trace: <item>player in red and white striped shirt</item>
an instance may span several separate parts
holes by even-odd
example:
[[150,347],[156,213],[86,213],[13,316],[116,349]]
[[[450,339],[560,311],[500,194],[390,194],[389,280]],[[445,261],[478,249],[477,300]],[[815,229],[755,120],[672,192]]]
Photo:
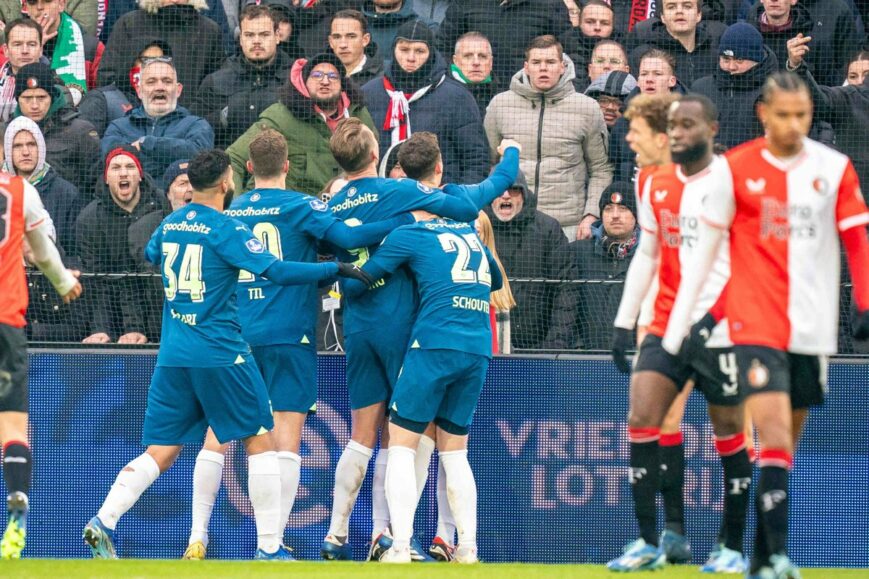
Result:
[[836,352],[840,270],[839,243],[844,243],[853,280],[856,309],[854,336],[861,339],[869,336],[869,243],[866,232],[869,216],[853,166],[847,157],[807,138],[812,118],[812,100],[805,83],[792,73],[778,73],[767,79],[759,112],[767,135],[731,150],[726,157],[733,175],[733,187],[729,195],[707,198],[696,261],[683,278],[664,341],[665,350],[676,352],[687,329],[696,297],[723,240],[729,231],[732,272],[724,306],[737,359],[739,383],[749,397],[747,404],[760,439],[760,476],[757,486],[758,531],[750,576],[771,567],[779,578],[799,576],[786,554],[788,519],[788,472],[793,466],[793,453],[810,405],[822,404],[826,387],[827,356]]

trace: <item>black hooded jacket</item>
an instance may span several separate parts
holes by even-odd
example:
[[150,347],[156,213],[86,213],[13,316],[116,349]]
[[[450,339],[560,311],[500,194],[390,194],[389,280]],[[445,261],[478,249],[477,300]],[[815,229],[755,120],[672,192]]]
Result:
[[709,97],[719,109],[719,131],[715,141],[728,149],[762,135],[763,129],[755,113],[755,105],[761,97],[762,89],[767,77],[778,69],[778,63],[775,55],[769,47],[765,47],[765,58],[761,63],[743,74],[733,75],[719,68],[711,75],[697,81],[691,87],[691,91]]
[[[811,15],[802,2],[799,2],[791,8],[792,24],[787,30],[776,32],[769,31],[763,32],[759,20],[764,11],[761,4],[750,12],[747,22],[759,30],[763,38],[764,45],[774,51],[780,69],[784,69],[787,61],[787,41],[801,33],[806,36],[811,36],[814,25]],[[806,63],[815,74],[816,70],[814,64],[817,59],[813,46],[805,58]]]
[[686,86],[691,86],[696,80],[713,73],[718,67],[718,47],[720,38],[726,28],[722,22],[701,20],[696,29],[696,43],[694,51],[689,53],[677,39],[670,35],[663,23],[657,19],[651,19],[646,26],[637,28],[628,40],[629,58],[631,70],[638,70],[641,57],[644,53],[653,48],[661,49],[671,54],[676,60],[675,76]]
[[[511,336],[514,349],[535,349],[550,350],[573,349],[577,347],[575,321],[578,296],[572,284],[545,283],[538,280],[573,280],[578,278],[578,272],[567,240],[558,221],[537,210],[537,196],[526,187],[524,195],[524,205],[520,213],[508,222],[501,222],[488,205],[485,209],[492,223],[497,250],[511,284],[517,306],[511,313]],[[533,279],[537,282],[514,282],[513,279]]]

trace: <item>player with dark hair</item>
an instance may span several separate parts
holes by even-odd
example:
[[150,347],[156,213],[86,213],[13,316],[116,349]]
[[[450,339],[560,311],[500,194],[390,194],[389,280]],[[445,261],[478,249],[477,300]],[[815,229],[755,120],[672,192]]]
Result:
[[[283,533],[298,490],[301,465],[300,447],[303,426],[309,410],[315,408],[317,397],[316,321],[318,292],[316,283],[283,287],[246,270],[240,275],[237,294],[243,339],[251,345],[252,353],[269,390],[275,422],[274,436],[281,477],[281,505],[280,528]],[[320,239],[345,249],[379,243],[385,235],[397,227],[415,221],[408,212],[387,220],[351,228],[333,215],[326,204],[314,197],[284,188],[289,165],[286,140],[275,130],[266,128],[251,141],[247,170],[254,176],[255,188],[234,200],[226,213],[247,225],[270,253],[283,260],[310,263],[317,263],[317,245]],[[192,528],[184,559],[201,559],[205,557],[208,540],[208,524],[220,485],[227,445],[219,443],[210,430],[194,468]]]
[[[502,286],[500,270],[489,251],[480,241],[471,225],[429,216],[425,221],[398,229],[387,237],[376,253],[362,268],[374,278],[379,279],[408,267],[419,291],[419,308],[411,331],[411,342],[389,404],[390,412],[388,461],[385,479],[386,495],[391,518],[392,544],[378,560],[388,563],[410,563],[414,515],[421,491],[417,486],[415,458],[420,439],[433,421],[436,425],[437,446],[446,477],[447,491],[459,538],[453,559],[460,563],[478,563],[476,538],[477,524],[477,489],[467,456],[468,432],[483,385],[491,355],[490,292]],[[347,283],[347,295],[355,295],[359,283]]]
[[248,454],[248,488],[257,528],[257,559],[293,559],[280,540],[280,472],[272,436],[273,421],[268,391],[241,333],[235,296],[240,272],[250,272],[282,285],[311,283],[341,275],[368,278],[352,265],[331,263],[295,263],[279,261],[243,223],[222,213],[225,198],[234,192],[230,158],[220,150],[206,150],[191,159],[187,174],[194,189],[192,202],[169,215],[155,231],[145,250],[145,257],[161,269],[165,295],[161,341],[157,364],[150,386],[142,436],[146,451],[125,466],[119,473],[100,510],[84,528],[83,537],[95,558],[116,558],[112,534],[119,519],[157,478],[174,463],[184,444],[200,444],[209,426],[221,443],[242,439]]
[[854,166],[846,156],[807,138],[812,119],[812,98],[806,85],[796,74],[780,72],[767,78],[758,112],[767,134],[727,152],[726,161],[732,176],[719,194],[709,196],[703,209],[693,266],[685,272],[662,347],[671,353],[678,351],[702,287],[728,237],[732,271],[724,306],[735,353],[739,386],[747,394],[747,405],[760,441],[756,504],[758,524],[749,577],[798,578],[800,574],[787,555],[789,480],[794,451],[810,406],[823,404],[827,373],[827,356],[836,354],[840,269],[840,242],[844,245],[853,282],[855,311],[852,332],[857,339],[869,338],[869,243],[866,232],[869,216]]
[[[688,363],[663,349],[661,344],[681,278],[691,267],[692,254],[696,245],[698,221],[705,200],[716,196],[731,177],[725,160],[713,154],[713,142],[717,129],[717,112],[713,103],[701,95],[686,95],[669,107],[667,130],[673,163],[646,174],[638,185],[640,197],[639,221],[644,233],[627,276],[624,293],[615,322],[613,359],[622,372],[630,371],[625,355],[642,301],[657,276],[659,288],[655,300],[655,315],[639,350],[630,387],[629,435],[630,445],[630,479],[641,536],[607,566],[616,572],[659,569],[667,560],[668,542],[686,542],[682,532],[666,528],[659,547],[656,525],[655,496],[661,484],[660,430],[668,411],[690,378],[705,396],[725,479],[724,545],[712,553],[704,571],[743,572],[742,542],[751,474],[743,430],[742,398],[736,381],[734,357],[724,324],[707,323],[708,341]],[[715,255],[715,266],[704,283],[702,299],[691,313],[692,322],[702,318],[718,301],[729,276],[729,255],[725,249]]]
[[75,300],[82,292],[78,271],[66,269],[54,243],[54,226],[34,186],[20,177],[0,173],[0,308],[0,444],[2,448],[4,482],[8,493],[7,502],[8,520],[0,545],[0,559],[19,559],[25,546],[30,483],[34,464],[28,436],[28,373],[27,342],[24,329],[28,297],[28,291],[24,268],[24,242],[26,238],[34,264],[44,273],[65,303]]
[[[361,296],[347,299],[344,317],[344,331],[347,355],[347,379],[352,421],[351,437],[337,465],[331,523],[320,554],[327,559],[350,559],[348,537],[349,519],[364,478],[386,415],[386,406],[399,373],[409,342],[411,326],[417,302],[412,281],[402,269],[378,283],[378,288]],[[447,185],[440,191],[443,164],[437,146],[431,153],[436,158],[429,180],[385,179],[378,177],[379,151],[374,133],[360,122],[348,118],[340,124],[331,139],[330,147],[337,161],[347,175],[348,184],[332,198],[329,205],[333,212],[348,223],[360,224],[390,218],[409,210],[425,210],[464,222],[475,220],[479,209],[503,192],[512,182],[518,170],[518,146],[506,140],[503,146],[504,159],[489,178],[480,185]],[[376,539],[390,522],[384,489],[386,453],[381,451],[375,463],[372,513],[374,520],[372,539]],[[417,471],[423,486],[435,442],[425,436],[417,456]],[[401,146],[400,157],[411,154],[414,147],[425,139],[425,133],[416,133]],[[378,249],[373,245],[352,251],[361,267]],[[384,428],[381,437],[381,449],[388,448],[388,434]],[[413,556],[418,560],[425,556],[418,545]]]

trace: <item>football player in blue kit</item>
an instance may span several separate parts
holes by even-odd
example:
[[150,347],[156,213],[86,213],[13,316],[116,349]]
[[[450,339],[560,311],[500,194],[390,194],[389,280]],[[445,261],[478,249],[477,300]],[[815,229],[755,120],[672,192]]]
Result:
[[[351,437],[336,467],[332,517],[320,554],[327,559],[350,559],[350,547],[348,542],[349,520],[386,416],[386,408],[406,352],[418,300],[414,283],[405,271],[399,270],[363,296],[347,297],[344,316],[344,331],[347,356],[347,377],[352,423]],[[518,171],[519,144],[505,141],[499,149],[503,158],[486,181],[477,185],[440,185],[443,167],[436,137],[430,133],[416,133],[401,146],[399,157],[419,144],[416,151],[432,166],[425,179],[384,179],[377,176],[378,150],[374,134],[360,122],[350,118],[340,124],[330,142],[333,155],[347,175],[348,184],[331,199],[329,205],[333,212],[347,223],[361,224],[391,217],[408,210],[422,210],[462,222],[473,222],[481,209],[508,188]],[[372,546],[390,521],[384,490],[386,454],[381,451],[375,463],[372,504],[373,517]],[[424,436],[417,457],[418,488],[423,488],[435,442]],[[367,246],[351,252],[360,266],[378,251],[378,246]],[[383,428],[380,442],[382,450],[388,446],[388,432]],[[425,559],[422,549],[415,545],[414,559]]]
[[332,262],[319,264],[283,262],[270,253],[245,224],[222,213],[225,197],[233,192],[233,178],[229,157],[221,151],[208,149],[190,161],[189,178],[194,189],[192,203],[168,215],[153,234],[145,250],[146,259],[160,266],[165,294],[161,343],[148,395],[142,438],[146,451],[122,468],[96,516],[84,528],[83,537],[95,558],[117,558],[112,535],[119,518],[130,509],[157,477],[174,463],[184,444],[199,444],[210,426],[219,442],[242,439],[248,454],[248,488],[257,528],[257,559],[291,559],[280,539],[280,485],[279,468],[272,435],[273,421],[268,392],[240,330],[236,293],[240,270],[255,273],[282,285],[311,283],[343,275],[368,279],[354,266]]

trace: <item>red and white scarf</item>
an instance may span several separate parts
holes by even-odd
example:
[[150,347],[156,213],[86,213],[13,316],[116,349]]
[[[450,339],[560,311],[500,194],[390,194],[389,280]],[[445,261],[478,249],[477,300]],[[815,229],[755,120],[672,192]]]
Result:
[[391,132],[391,145],[397,144],[409,138],[412,134],[409,115],[410,103],[420,99],[432,88],[431,84],[424,87],[413,93],[406,93],[395,89],[389,79],[384,76],[383,81],[385,90],[390,98],[390,104],[384,122],[383,129]]

